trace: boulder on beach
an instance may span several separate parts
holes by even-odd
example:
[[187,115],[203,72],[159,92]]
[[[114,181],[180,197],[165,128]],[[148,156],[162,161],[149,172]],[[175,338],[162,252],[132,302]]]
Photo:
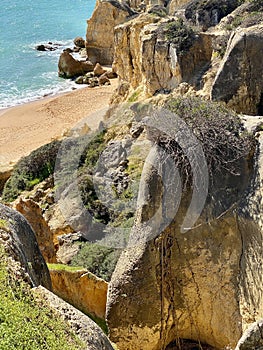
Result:
[[101,63],[96,63],[95,67],[94,68],[94,74],[95,76],[99,76],[107,72],[106,71],[100,64]]
[[105,72],[104,74],[103,74],[98,78],[99,84],[100,85],[109,85],[110,83],[110,81]]
[[66,51],[64,51],[60,56],[58,66],[58,74],[60,77],[67,78],[71,78],[83,75],[88,72],[93,70],[94,67],[92,63],[88,61],[79,61],[75,59],[74,58],[71,54]]
[[110,79],[112,79],[117,78],[117,74],[111,70],[112,71],[108,71],[103,74],[104,75],[105,75]]

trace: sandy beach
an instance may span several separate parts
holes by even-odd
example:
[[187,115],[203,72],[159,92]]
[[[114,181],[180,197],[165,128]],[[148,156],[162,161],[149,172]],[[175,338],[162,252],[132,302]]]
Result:
[[15,107],[0,112],[0,172],[3,172],[10,168],[21,158],[40,146],[49,142],[55,138],[60,138],[65,131],[69,130],[85,117],[88,126],[92,129],[96,129],[103,117],[103,113],[97,113],[101,110],[105,109],[108,105],[112,94],[118,83],[117,79],[111,80],[111,85],[94,88],[85,88],[76,90],[57,96],[40,100]]

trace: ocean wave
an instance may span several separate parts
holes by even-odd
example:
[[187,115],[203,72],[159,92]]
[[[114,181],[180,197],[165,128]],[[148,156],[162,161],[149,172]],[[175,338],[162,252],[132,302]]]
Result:
[[6,94],[0,93],[0,110],[16,106],[35,101],[40,100],[47,97],[52,97],[62,93],[70,92],[75,90],[80,89],[85,87],[85,85],[78,85],[71,81],[67,80],[55,86],[45,87],[40,89],[36,91],[27,91],[20,95],[17,95],[16,89],[13,89],[13,93]]

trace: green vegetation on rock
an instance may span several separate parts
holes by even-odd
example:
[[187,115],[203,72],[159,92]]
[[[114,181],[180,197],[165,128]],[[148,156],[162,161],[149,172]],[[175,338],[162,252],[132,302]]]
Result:
[[[206,160],[210,174],[222,172],[227,172],[233,175],[239,175],[239,161],[247,157],[254,147],[254,138],[245,131],[243,125],[238,115],[224,106],[223,104],[206,101],[196,97],[176,98],[172,97],[166,102],[166,107],[185,121],[187,125],[202,147]],[[171,147],[174,154],[180,158],[181,150],[168,144],[166,147]]]
[[104,280],[109,281],[114,270],[117,262],[120,256],[121,250],[100,245],[96,243],[90,243],[86,242],[81,244],[81,248],[77,255],[71,260],[71,265],[76,266],[76,265],[85,267],[88,270],[93,273],[97,276],[104,279]]
[[0,219],[0,230],[3,229],[1,230],[9,231],[9,225],[8,221],[4,219]]
[[9,202],[13,201],[20,195],[22,191],[26,190],[30,190],[37,184],[50,176],[54,171],[57,153],[62,142],[56,140],[52,142],[41,147],[34,151],[29,155],[23,158],[17,163],[11,176],[6,183],[4,188],[2,197],[4,201]]
[[70,350],[77,350],[84,349],[85,345],[73,334],[68,325],[58,318],[54,311],[49,308],[43,301],[34,299],[31,293],[29,286],[25,283],[17,279],[7,265],[7,258],[1,248],[0,257],[0,297],[1,301],[0,308],[0,349],[5,350],[22,350],[26,349],[35,350],[55,350],[59,349]]
[[48,263],[47,265],[49,270],[64,271],[71,272],[82,271],[85,269],[81,266],[71,266],[64,264],[60,264]]
[[177,50],[181,53],[188,51],[193,44],[196,38],[195,32],[194,31],[190,26],[185,24],[183,20],[180,18],[167,24],[166,31],[166,37],[168,41],[174,45]]

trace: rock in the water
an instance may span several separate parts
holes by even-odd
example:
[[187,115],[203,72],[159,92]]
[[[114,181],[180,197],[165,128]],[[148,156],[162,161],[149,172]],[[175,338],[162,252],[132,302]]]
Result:
[[233,32],[229,40],[228,47],[213,84],[211,95],[212,100],[217,101],[224,101],[232,108],[239,112],[247,114],[263,114],[263,80],[262,76],[263,66],[263,60],[258,58],[263,56],[263,24],[260,25],[242,29],[242,31]]
[[0,230],[0,241],[5,247],[7,253],[11,259],[21,264],[21,276],[33,286],[41,285],[51,290],[51,281],[47,266],[38,246],[35,235],[30,225],[22,215],[14,210],[1,204],[0,205],[0,217],[1,221]]
[[115,26],[126,21],[130,16],[134,15],[135,12],[131,10],[128,6],[118,1],[114,0],[108,0],[104,1],[97,1],[96,6],[91,18],[88,21],[88,26],[86,36],[88,58],[94,63],[99,62],[106,65],[112,64],[113,60],[114,52],[114,30]]
[[46,51],[46,48],[44,44],[39,44],[41,45],[37,45],[36,48],[37,51]]
[[98,63],[97,62],[94,68],[94,74],[95,76],[99,76],[105,73],[107,71]]
[[262,319],[254,323],[246,330],[236,346],[235,350],[263,350],[263,321]]
[[65,52],[72,53],[73,51],[73,49],[69,48],[67,48],[62,51]]
[[72,55],[66,51],[64,51],[60,56],[58,66],[59,71],[58,72],[59,76],[65,78],[71,78],[83,75],[88,72],[93,70],[94,68],[93,64],[91,62],[87,61],[79,61],[75,59],[74,59]]
[[39,51],[54,51],[58,49],[61,45],[62,44],[49,42],[48,44],[41,44],[36,46],[35,49]]
[[85,40],[81,37],[79,36],[74,39],[74,43],[77,47],[81,48],[85,48]]
[[84,72],[80,61],[75,60],[71,54],[65,51],[60,56],[58,66],[59,71],[58,72],[59,76],[65,78],[70,78],[85,74],[84,73]]

